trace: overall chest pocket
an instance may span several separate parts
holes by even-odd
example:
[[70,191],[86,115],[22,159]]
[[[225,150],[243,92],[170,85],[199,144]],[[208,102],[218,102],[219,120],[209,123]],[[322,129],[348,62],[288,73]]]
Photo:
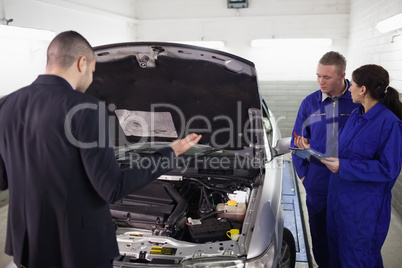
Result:
[[353,144],[351,149],[351,153],[356,157],[360,157],[364,159],[374,159],[374,157],[377,151],[379,142],[378,140],[374,140],[360,139],[361,140],[356,140]]

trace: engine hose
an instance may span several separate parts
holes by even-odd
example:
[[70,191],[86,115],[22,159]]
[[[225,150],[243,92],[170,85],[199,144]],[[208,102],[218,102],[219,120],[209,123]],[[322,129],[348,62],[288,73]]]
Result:
[[165,226],[168,227],[174,226],[179,219],[184,216],[187,209],[188,205],[186,200],[182,198],[182,196],[168,184],[167,183],[164,187],[169,194],[174,200],[177,204],[175,207],[174,211],[173,211],[165,222]]

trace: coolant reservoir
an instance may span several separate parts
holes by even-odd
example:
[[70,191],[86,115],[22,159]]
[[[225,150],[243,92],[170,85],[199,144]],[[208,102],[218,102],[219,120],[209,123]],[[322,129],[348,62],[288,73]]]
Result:
[[216,207],[216,211],[226,211],[223,213],[218,213],[218,217],[230,219],[237,222],[243,222],[245,217],[246,209],[246,204],[244,203],[238,203],[234,200],[230,200],[226,203],[219,203]]

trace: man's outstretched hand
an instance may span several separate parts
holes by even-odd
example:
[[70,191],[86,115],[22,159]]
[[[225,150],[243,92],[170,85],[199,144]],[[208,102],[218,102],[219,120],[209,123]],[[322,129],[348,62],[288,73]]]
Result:
[[203,135],[198,135],[194,133],[192,133],[190,134],[184,138],[176,141],[171,144],[170,145],[174,152],[176,156],[177,156],[185,152],[193,146],[198,143],[202,136]]

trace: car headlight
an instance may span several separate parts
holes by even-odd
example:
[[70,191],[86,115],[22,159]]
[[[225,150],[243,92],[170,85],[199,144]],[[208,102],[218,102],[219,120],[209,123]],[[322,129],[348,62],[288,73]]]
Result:
[[219,267],[236,268],[243,268],[244,266],[244,260],[238,259],[238,258],[216,257],[213,257],[209,258],[205,258],[195,259],[183,261],[182,266],[182,267],[187,268],[215,268]]
[[273,243],[271,243],[266,251],[261,255],[259,257],[248,260],[245,263],[245,268],[256,268],[269,267],[269,268],[273,267],[275,258],[275,254],[274,247]]

